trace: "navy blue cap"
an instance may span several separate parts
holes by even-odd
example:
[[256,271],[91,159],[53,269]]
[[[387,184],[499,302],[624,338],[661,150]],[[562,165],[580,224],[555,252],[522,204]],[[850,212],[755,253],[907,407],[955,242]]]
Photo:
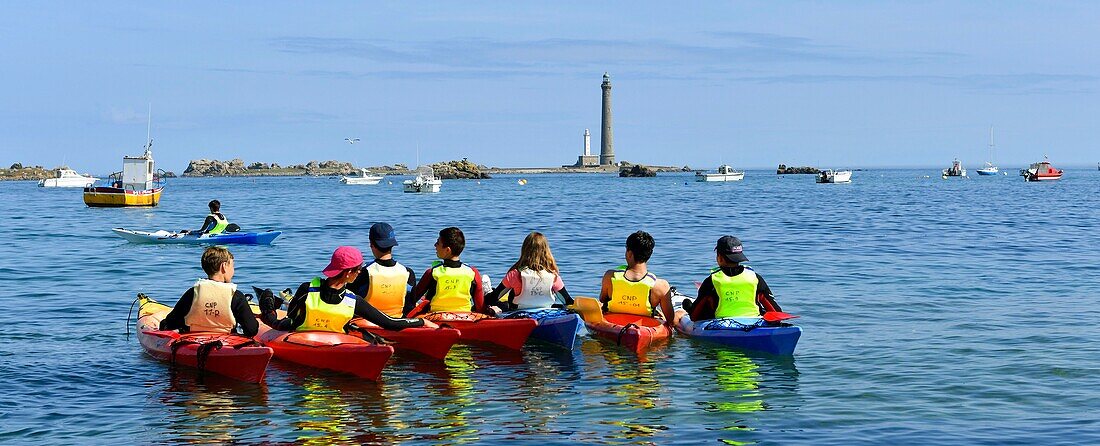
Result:
[[738,263],[748,261],[747,257],[743,254],[743,246],[741,241],[735,237],[726,235],[718,239],[715,250],[724,256],[727,260]]
[[369,239],[372,244],[383,249],[391,248],[398,245],[393,227],[387,223],[381,222],[371,226],[369,233]]

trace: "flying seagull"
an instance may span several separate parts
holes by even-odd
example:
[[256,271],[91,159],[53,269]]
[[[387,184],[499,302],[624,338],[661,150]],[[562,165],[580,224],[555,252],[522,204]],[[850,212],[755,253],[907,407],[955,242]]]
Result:
[[354,144],[360,141],[360,138],[345,138],[344,140],[348,142],[350,144]]

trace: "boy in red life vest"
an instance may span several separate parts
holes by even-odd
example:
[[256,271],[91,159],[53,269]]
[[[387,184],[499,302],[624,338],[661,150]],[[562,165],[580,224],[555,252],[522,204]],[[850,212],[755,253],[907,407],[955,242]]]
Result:
[[208,279],[200,279],[184,293],[171,311],[160,323],[160,330],[178,330],[188,332],[232,333],[237,325],[241,326],[241,334],[251,337],[257,333],[258,323],[249,305],[247,297],[237,289],[237,285],[232,283],[235,268],[233,255],[226,248],[215,246],[206,249],[201,258],[202,267]]
[[740,264],[749,260],[744,256],[742,243],[738,238],[726,235],[720,238],[715,246],[717,267],[700,285],[698,296],[694,303],[686,299],[683,305],[690,315],[692,322],[720,318],[757,318],[767,311],[783,311],[773,299],[771,291],[766,282],[750,268]]
[[465,246],[464,234],[458,227],[449,227],[440,231],[435,246],[437,257],[442,261],[437,261],[423,275],[413,291],[413,300],[423,298],[426,302],[411,310],[412,315],[429,312],[485,312],[484,301],[484,294],[481,275],[477,269],[460,261],[460,255]]
[[647,266],[655,245],[653,237],[644,231],[638,231],[627,237],[625,256],[627,264],[625,269],[608,270],[603,276],[600,297],[604,312],[634,314],[649,317],[656,316],[659,307],[667,325],[673,324],[673,307],[671,301],[670,285],[666,280],[660,279],[648,271]]

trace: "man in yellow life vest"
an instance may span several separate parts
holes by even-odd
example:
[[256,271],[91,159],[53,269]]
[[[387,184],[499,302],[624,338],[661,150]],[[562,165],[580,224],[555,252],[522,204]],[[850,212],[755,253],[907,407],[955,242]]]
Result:
[[764,279],[752,269],[740,264],[749,261],[743,252],[742,242],[738,238],[726,235],[718,239],[715,250],[718,267],[700,284],[698,298],[693,302],[685,300],[684,309],[689,312],[692,322],[720,318],[758,318],[764,313],[770,311],[782,311],[772,296],[771,291]]
[[375,260],[366,266],[349,288],[379,310],[390,316],[399,318],[414,307],[416,301],[412,299],[411,289],[416,283],[415,273],[411,269],[397,262],[393,257],[392,248],[398,245],[393,227],[387,223],[382,222],[373,224],[369,231],[369,244]]
[[430,322],[419,319],[397,319],[389,317],[347,289],[347,285],[353,282],[361,272],[363,261],[362,253],[354,247],[342,246],[336,249],[329,264],[322,272],[325,278],[317,277],[300,285],[287,307],[287,317],[278,320],[276,311],[282,304],[282,300],[274,296],[268,289],[260,295],[261,321],[273,328],[285,331],[315,331],[346,332],[346,326],[357,315],[385,329],[398,330],[409,327],[436,326]]
[[257,333],[258,323],[249,305],[247,297],[237,289],[237,285],[232,283],[235,268],[233,255],[225,248],[216,246],[207,248],[202,255],[201,260],[202,268],[207,275],[207,279],[200,279],[184,293],[171,311],[160,323],[160,330],[178,330],[186,332],[232,333],[239,324],[243,335],[251,337]]
[[647,263],[651,256],[655,245],[654,237],[643,231],[638,231],[627,237],[625,257],[627,263],[625,269],[608,270],[603,276],[600,297],[605,313],[624,313],[652,317],[658,314],[656,310],[658,307],[666,325],[672,325],[674,312],[671,300],[671,288],[668,282],[648,272]]
[[465,246],[464,234],[458,227],[449,227],[440,231],[435,246],[437,257],[442,261],[437,261],[423,275],[415,287],[412,299],[419,300],[422,296],[425,302],[410,310],[409,317],[425,312],[474,312],[485,313],[484,292],[480,272],[475,268],[462,262],[459,257]]
[[225,232],[230,223],[224,215],[220,211],[220,201],[216,200],[209,201],[208,205],[210,213],[206,218],[202,226],[198,231],[198,234],[208,234],[213,235]]

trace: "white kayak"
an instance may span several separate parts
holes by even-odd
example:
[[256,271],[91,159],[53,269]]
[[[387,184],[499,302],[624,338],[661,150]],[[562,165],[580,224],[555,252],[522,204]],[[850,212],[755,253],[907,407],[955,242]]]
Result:
[[228,232],[214,235],[172,232],[161,230],[153,232],[131,230],[122,228],[115,228],[111,230],[121,237],[133,243],[172,244],[270,244],[280,235],[282,231],[250,232]]

